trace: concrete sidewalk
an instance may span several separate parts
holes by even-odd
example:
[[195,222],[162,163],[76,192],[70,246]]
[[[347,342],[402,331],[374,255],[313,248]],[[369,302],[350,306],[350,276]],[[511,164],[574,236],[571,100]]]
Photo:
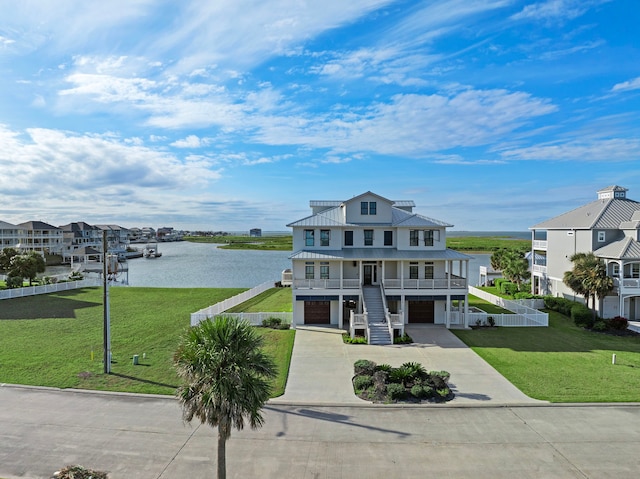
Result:
[[478,405],[482,404],[501,405],[532,404],[543,403],[526,396],[443,326],[425,325],[410,325],[405,329],[415,342],[410,345],[399,345],[379,346],[343,344],[341,336],[343,330],[327,327],[301,326],[297,327],[291,366],[285,394],[269,402],[276,404],[352,405],[370,404],[354,396],[351,380],[354,362],[360,359],[368,359],[380,364],[386,363],[396,367],[406,362],[419,362],[428,370],[445,370],[451,373],[450,385],[456,397],[449,404],[460,405]]

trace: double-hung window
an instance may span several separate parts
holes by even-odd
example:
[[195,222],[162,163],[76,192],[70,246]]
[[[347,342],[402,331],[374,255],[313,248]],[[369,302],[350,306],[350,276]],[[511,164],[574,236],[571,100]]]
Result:
[[426,230],[423,232],[424,238],[424,245],[427,246],[433,246],[434,242],[434,234],[433,230]]
[[429,262],[425,263],[425,279],[434,279],[434,265],[432,262]]
[[304,230],[305,244],[305,246],[314,246],[314,230]]
[[347,246],[353,246],[353,231],[345,231],[344,234],[344,245]]
[[384,245],[387,246],[392,246],[393,244],[393,231],[384,231]]
[[606,238],[606,232],[604,231],[598,231],[598,236],[597,238],[598,242],[605,242]]
[[329,263],[327,262],[322,262],[320,266],[320,279],[329,279]]
[[410,246],[418,246],[419,244],[419,231],[417,230],[410,230]]
[[329,246],[330,240],[330,230],[320,230],[320,246]]
[[372,246],[373,244],[374,237],[373,232],[373,230],[364,230],[364,245],[367,246]]
[[305,279],[314,279],[314,263],[312,262],[306,262],[305,265]]
[[418,263],[416,262],[411,262],[409,268],[409,278],[412,279],[418,279]]
[[376,215],[377,213],[377,203],[375,202],[368,202],[365,201],[361,202],[361,215]]

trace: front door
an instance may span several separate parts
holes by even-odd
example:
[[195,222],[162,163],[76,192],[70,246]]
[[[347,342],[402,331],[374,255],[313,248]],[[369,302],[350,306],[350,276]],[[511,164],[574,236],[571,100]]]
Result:
[[363,267],[363,276],[364,274],[363,283],[365,286],[375,284],[377,281],[377,266],[372,264],[364,264]]

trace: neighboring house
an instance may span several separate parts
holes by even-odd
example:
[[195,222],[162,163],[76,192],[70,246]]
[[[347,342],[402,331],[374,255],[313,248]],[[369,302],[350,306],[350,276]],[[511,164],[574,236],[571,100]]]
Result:
[[7,248],[13,248],[17,249],[21,241],[25,235],[22,229],[16,225],[11,224],[0,220],[0,250]]
[[251,237],[261,237],[262,235],[262,230],[259,228],[254,228],[250,230],[249,235]]
[[129,230],[118,225],[111,224],[107,225],[102,224],[100,225],[94,225],[102,231],[107,231],[107,242],[109,251],[123,249],[127,247],[130,241],[130,234]]
[[68,260],[73,262],[74,256],[80,258],[80,256],[85,257],[85,248],[89,248],[93,251],[102,251],[102,231],[99,227],[91,225],[85,222],[73,222],[59,227],[63,232],[64,241],[63,256],[63,260]]
[[58,254],[62,254],[63,246],[63,230],[41,221],[28,221],[17,225],[23,234],[21,241],[17,248],[25,252],[32,251],[43,253]]
[[610,186],[597,192],[597,200],[531,227],[535,262],[532,267],[532,293],[537,294],[548,294],[579,300],[583,300],[562,282],[564,273],[573,269],[573,263],[569,260],[573,254],[592,252],[606,263],[608,273],[614,280],[614,291],[599,302],[597,306],[599,316],[607,318],[621,315],[631,320],[640,320],[640,203],[627,198],[627,189],[619,186]]
[[458,312],[467,311],[469,256],[446,248],[446,229],[450,224],[413,213],[414,201],[391,201],[370,191],[345,201],[310,201],[312,215],[287,225],[293,228],[292,281],[293,307],[293,324],[331,324],[343,328],[364,330],[368,335],[372,324],[384,324],[385,328],[400,335],[406,323],[432,323],[450,326],[452,322],[450,312],[457,308]]

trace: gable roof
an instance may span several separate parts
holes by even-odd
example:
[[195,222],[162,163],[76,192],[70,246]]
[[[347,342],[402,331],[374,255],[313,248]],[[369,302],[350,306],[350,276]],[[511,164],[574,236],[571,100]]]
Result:
[[41,221],[30,221],[22,223],[16,225],[25,229],[34,230],[60,230],[60,228],[51,225]]
[[640,202],[624,198],[611,198],[607,199],[599,199],[563,214],[537,224],[528,229],[619,229],[622,223],[630,221],[636,211],[640,210]]
[[640,243],[632,238],[626,237],[627,238],[611,243],[596,250],[593,253],[599,257],[614,259],[640,259]]

